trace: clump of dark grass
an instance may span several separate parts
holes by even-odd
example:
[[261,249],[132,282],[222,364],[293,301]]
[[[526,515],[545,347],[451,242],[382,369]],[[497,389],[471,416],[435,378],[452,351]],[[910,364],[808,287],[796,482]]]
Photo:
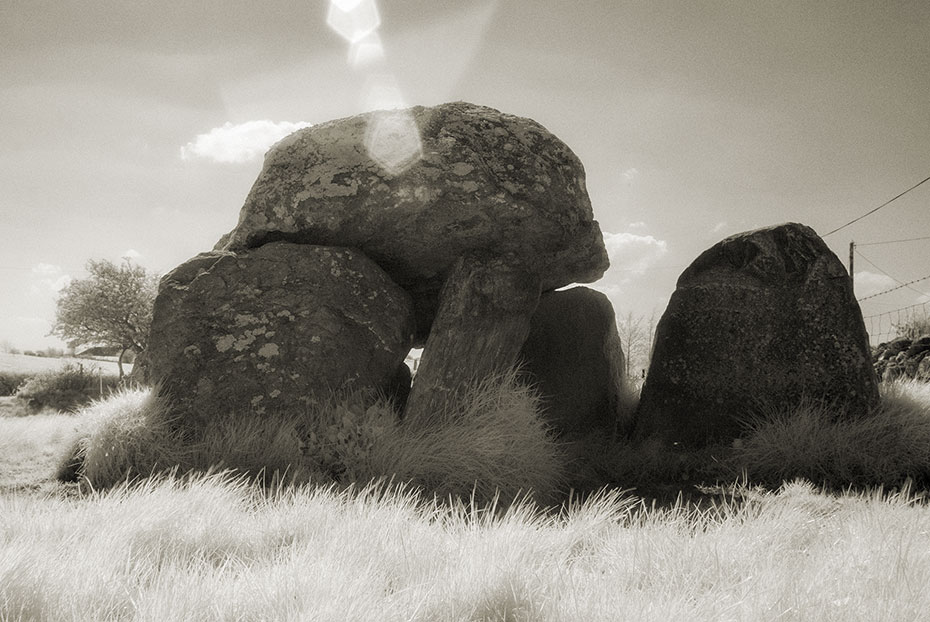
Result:
[[811,402],[792,408],[772,408],[763,411],[747,422],[747,434],[733,449],[731,461],[734,468],[745,471],[750,480],[770,485],[797,478],[803,478],[830,487],[867,487],[881,485],[897,485],[910,481],[930,486],[930,384],[912,381],[882,383],[882,406],[870,415],[851,417],[839,410]]
[[193,434],[172,416],[171,404],[154,389],[125,390],[94,404],[85,412],[90,423],[79,442],[63,460],[60,475],[64,478],[79,478],[98,488],[172,469],[182,472],[223,469],[278,482],[348,484],[386,478],[410,483],[442,496],[472,497],[478,503],[512,500],[532,493],[549,500],[563,484],[563,462],[560,449],[539,416],[539,399],[512,371],[479,383],[465,391],[453,412],[444,414],[443,423],[421,428],[401,422],[390,401],[372,392],[335,393],[312,402],[300,412],[267,413],[259,417],[250,412],[221,414]]
[[35,410],[52,409],[64,412],[73,412],[116,388],[119,381],[116,376],[100,376],[93,368],[85,369],[82,365],[68,364],[64,365],[61,369],[42,372],[33,375],[17,387],[15,397]]
[[623,487],[631,487],[646,495],[660,494],[671,489],[687,491],[700,487],[724,487],[737,480],[776,489],[785,482],[803,478],[829,489],[865,489],[877,486],[900,486],[906,483],[930,488],[930,384],[913,381],[899,381],[882,385],[882,406],[867,416],[849,416],[843,409],[808,400],[792,406],[778,405],[762,406],[744,422],[744,433],[732,442],[691,449],[669,444],[657,439],[648,439],[634,444],[622,441],[603,447],[589,462],[588,480]]

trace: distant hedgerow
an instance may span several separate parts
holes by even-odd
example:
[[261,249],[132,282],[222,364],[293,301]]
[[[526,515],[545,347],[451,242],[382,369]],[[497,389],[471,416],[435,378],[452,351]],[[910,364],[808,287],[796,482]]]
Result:
[[0,371],[0,396],[11,396],[15,394],[18,388],[35,374],[28,372]]
[[92,401],[101,397],[101,387],[104,395],[118,385],[118,378],[114,376],[100,376],[94,368],[85,369],[83,365],[69,364],[65,365],[59,370],[41,372],[32,376],[17,388],[14,396],[35,409],[49,408],[65,412],[73,412]]

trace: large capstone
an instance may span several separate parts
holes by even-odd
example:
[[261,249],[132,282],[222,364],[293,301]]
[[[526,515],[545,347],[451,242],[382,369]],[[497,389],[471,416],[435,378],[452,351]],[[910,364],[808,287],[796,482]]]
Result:
[[198,255],[163,277],[156,300],[146,364],[149,378],[169,394],[181,416],[189,422],[203,422],[229,411],[251,411],[259,416],[269,410],[283,411],[304,407],[310,397],[341,389],[396,390],[398,372],[411,345],[414,325],[411,299],[373,262],[356,250],[279,242],[238,253],[215,251]]
[[580,439],[594,435],[607,438],[628,433],[631,422],[622,408],[625,388],[625,362],[612,303],[603,293],[584,287],[544,293],[531,321],[529,334],[520,354],[524,371],[539,392],[545,420],[558,435],[566,439]]
[[243,206],[237,226],[217,244],[217,249],[241,252],[279,239],[301,244],[353,247],[366,254],[412,297],[416,319],[415,345],[426,344],[421,365],[404,412],[410,422],[441,418],[464,387],[514,366],[540,293],[573,283],[597,280],[609,265],[600,229],[593,215],[581,162],[567,146],[538,123],[488,108],[460,102],[429,108],[375,112],[324,123],[298,131],[276,144],[266,156],[264,166]]
[[[476,105],[459,102],[427,108],[368,113],[300,129],[273,146],[241,210],[238,225],[217,244],[217,249],[239,252],[276,240],[361,249],[412,295],[417,313],[418,344],[424,343],[439,306],[439,294],[452,267],[464,256],[513,257],[546,291],[575,282],[590,282],[600,277],[609,265],[601,234],[592,212],[582,163],[566,145],[537,122]],[[415,146],[415,153],[403,167],[387,166],[379,149],[388,143],[399,149]]]
[[653,357],[636,416],[636,437],[656,436],[686,446],[699,446],[713,441],[729,442],[741,433],[741,420],[765,407],[786,408],[806,402],[822,403],[851,416],[865,415],[878,405],[879,396],[863,319],[845,267],[817,234],[807,226],[791,223],[733,235],[701,254],[681,276],[666,311],[657,327]]

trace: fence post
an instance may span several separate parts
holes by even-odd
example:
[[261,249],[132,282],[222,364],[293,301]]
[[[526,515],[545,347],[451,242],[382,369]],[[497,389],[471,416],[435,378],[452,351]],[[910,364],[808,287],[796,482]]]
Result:
[[849,251],[849,273],[851,288],[854,293],[854,258],[855,242],[850,240]]

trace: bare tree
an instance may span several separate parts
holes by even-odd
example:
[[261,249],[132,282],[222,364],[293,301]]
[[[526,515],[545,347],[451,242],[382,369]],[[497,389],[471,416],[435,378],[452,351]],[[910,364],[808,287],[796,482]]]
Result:
[[656,313],[654,309],[648,316],[642,315],[636,316],[631,312],[617,318],[617,325],[622,347],[627,359],[626,372],[630,383],[634,385],[641,383],[649,366],[656,323]]
[[142,352],[147,344],[158,277],[128,260],[119,265],[106,260],[90,260],[87,265],[89,278],[73,281],[60,293],[57,303],[56,320],[51,333],[68,341],[69,346],[94,345],[119,348],[120,352],[118,361],[120,378],[124,376],[122,364],[124,356],[128,350]]

